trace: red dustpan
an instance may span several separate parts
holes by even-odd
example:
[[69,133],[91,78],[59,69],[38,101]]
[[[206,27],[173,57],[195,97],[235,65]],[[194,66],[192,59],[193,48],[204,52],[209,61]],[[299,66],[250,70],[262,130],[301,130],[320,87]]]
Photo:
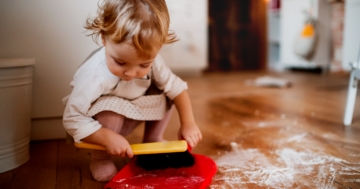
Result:
[[194,189],[205,189],[210,185],[211,181],[217,170],[217,167],[214,161],[210,158],[206,156],[198,154],[192,154],[195,159],[195,163],[192,167],[173,169],[175,168],[168,168],[164,170],[147,171],[137,166],[135,158],[134,158],[116,175],[105,185],[105,189],[148,189],[175,189],[179,188]]

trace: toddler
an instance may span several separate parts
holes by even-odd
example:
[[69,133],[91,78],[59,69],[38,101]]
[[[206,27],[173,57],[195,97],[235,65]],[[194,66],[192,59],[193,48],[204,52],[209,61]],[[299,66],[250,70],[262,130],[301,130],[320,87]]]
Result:
[[90,170],[95,180],[100,181],[109,181],[118,171],[110,157],[112,155],[131,158],[133,154],[130,145],[124,137],[130,133],[140,122],[145,122],[145,129],[143,142],[154,142],[163,141],[162,137],[172,113],[174,103],[179,114],[181,125],[178,135],[186,140],[191,147],[195,147],[203,137],[194,119],[190,101],[187,91],[187,84],[171,72],[158,53],[163,44],[171,43],[177,41],[174,33],[169,32],[169,26],[170,20],[168,11],[164,0],[104,0],[99,8],[98,15],[94,19],[89,18],[86,23],[85,28],[91,31],[95,42],[100,36],[103,46],[92,54],[78,69],[71,84],[73,89],[70,95],[63,100],[66,105],[63,118],[63,123],[67,132],[74,138],[75,142],[83,141],[91,143],[103,145],[107,151],[91,150]]

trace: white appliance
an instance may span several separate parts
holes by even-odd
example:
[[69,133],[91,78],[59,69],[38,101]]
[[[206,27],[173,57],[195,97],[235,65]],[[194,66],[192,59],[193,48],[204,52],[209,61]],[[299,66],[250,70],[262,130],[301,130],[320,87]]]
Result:
[[346,0],[345,3],[345,18],[344,27],[343,52],[342,63],[343,69],[347,70],[351,70],[350,62],[353,62],[358,60],[358,55],[360,48],[360,20],[359,22],[360,14],[360,0]]
[[[331,61],[331,18],[330,16],[331,6],[328,1],[320,0],[283,0],[281,3],[280,40],[281,47],[280,52],[280,62],[283,67],[288,68],[293,68],[310,69],[319,68],[325,70],[329,68]],[[317,21],[318,40],[315,49],[315,55],[309,60],[305,59],[295,54],[294,45],[296,38],[300,35],[306,19],[306,15],[302,11],[308,11],[310,10]]]

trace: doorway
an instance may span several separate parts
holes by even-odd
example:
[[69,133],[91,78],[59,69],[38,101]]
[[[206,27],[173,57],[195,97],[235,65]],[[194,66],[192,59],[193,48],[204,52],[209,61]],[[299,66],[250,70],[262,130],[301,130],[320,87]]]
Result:
[[266,68],[267,58],[267,24],[266,26],[267,1],[263,0],[224,0],[220,1],[216,0],[209,0],[209,47],[208,51],[209,66],[207,71],[232,71],[255,70],[263,70]]

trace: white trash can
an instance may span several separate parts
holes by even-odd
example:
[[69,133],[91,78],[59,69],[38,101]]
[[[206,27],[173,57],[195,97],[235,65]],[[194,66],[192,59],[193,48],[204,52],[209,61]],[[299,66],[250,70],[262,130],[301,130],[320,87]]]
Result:
[[28,161],[29,157],[29,147],[31,123],[32,95],[32,85],[33,71],[35,63],[35,59],[0,59],[0,173],[5,172],[18,167]]

